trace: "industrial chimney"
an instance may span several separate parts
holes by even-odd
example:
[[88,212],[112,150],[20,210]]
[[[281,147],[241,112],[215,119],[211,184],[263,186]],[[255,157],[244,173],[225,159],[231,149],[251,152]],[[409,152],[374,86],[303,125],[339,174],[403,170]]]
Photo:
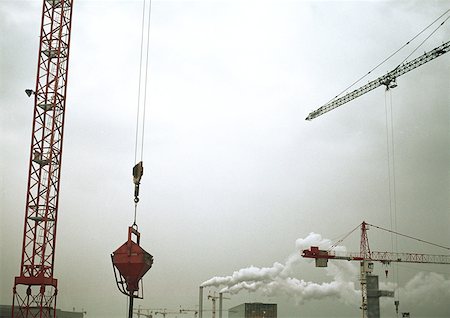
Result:
[[203,310],[203,286],[200,286],[199,289],[199,318],[202,318]]

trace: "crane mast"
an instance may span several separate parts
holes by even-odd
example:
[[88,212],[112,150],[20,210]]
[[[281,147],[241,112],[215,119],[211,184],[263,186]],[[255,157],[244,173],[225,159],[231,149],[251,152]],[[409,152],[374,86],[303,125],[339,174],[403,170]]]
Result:
[[12,317],[29,318],[37,317],[42,318],[56,317],[57,279],[54,278],[54,265],[60,182],[63,139],[67,84],[72,10],[73,0],[43,0],[38,63],[35,91],[26,90],[29,96],[34,95],[34,107],[28,177],[20,274],[14,279]]
[[450,51],[450,40],[440,46],[426,53],[411,61],[400,65],[393,70],[384,75],[353,91],[339,98],[333,100],[308,114],[306,120],[309,121],[322,115],[340,106],[377,88],[382,85],[385,85],[387,89],[396,87],[396,78],[440,56]]

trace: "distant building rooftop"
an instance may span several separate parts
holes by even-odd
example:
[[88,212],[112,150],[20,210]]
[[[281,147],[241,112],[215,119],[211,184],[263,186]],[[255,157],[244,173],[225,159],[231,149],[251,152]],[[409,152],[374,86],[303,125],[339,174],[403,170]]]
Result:
[[233,307],[228,310],[228,317],[231,318],[277,318],[277,304],[257,303],[246,303]]

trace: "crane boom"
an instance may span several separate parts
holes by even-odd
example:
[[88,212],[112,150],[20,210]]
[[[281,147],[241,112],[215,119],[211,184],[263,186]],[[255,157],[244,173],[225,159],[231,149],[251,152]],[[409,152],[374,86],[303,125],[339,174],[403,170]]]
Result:
[[396,262],[415,263],[447,264],[450,264],[450,255],[437,255],[429,254],[407,253],[382,252],[378,251],[371,251],[367,258],[359,253],[350,253],[343,255],[337,255],[333,252],[318,249],[320,248],[313,246],[308,250],[303,250],[302,257],[306,258],[323,259],[327,260],[330,259],[354,261],[378,261],[384,263]]
[[382,85],[386,85],[387,89],[395,87],[390,85],[395,82],[396,78],[440,56],[450,51],[450,41],[449,41],[409,62],[399,65],[395,69],[380,77],[357,89],[339,98],[333,100],[308,114],[306,120],[309,121],[326,113],[377,88]]

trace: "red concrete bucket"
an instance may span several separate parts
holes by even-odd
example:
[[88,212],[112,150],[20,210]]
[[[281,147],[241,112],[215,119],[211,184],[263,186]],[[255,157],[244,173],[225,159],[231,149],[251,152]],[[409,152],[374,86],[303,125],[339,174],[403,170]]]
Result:
[[[133,294],[139,291],[139,282],[148,270],[152,267],[153,261],[153,257],[139,245],[140,237],[140,233],[134,227],[129,227],[128,236],[128,240],[115,251],[111,254],[117,284],[119,289],[124,294],[138,298],[141,298]],[[136,238],[136,242],[132,241],[132,234],[135,234]],[[120,275],[120,278],[116,272],[116,267]]]

